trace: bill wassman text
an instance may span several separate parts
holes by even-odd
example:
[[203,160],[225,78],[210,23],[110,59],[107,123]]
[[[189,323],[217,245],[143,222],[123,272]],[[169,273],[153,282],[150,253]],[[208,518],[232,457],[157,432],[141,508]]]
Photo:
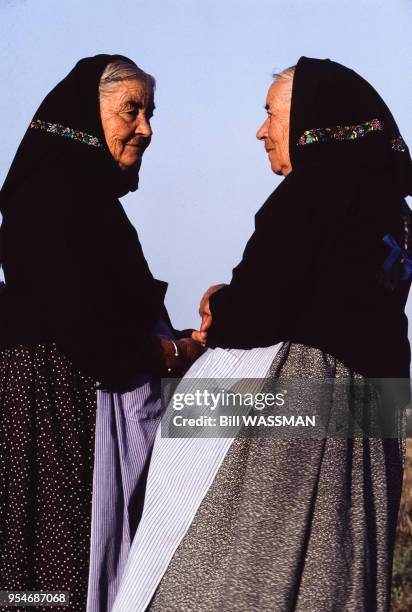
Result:
[[316,426],[316,416],[305,416],[267,415],[269,416],[259,415],[236,415],[226,416],[222,415],[218,418],[207,416],[200,416],[192,418],[183,417],[182,415],[176,415],[173,419],[173,425],[177,427],[238,427],[242,426],[259,427],[283,427]]

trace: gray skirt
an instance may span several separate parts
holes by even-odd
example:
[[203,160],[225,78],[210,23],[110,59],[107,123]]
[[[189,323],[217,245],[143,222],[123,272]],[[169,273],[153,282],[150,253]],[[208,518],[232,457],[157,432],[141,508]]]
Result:
[[[402,486],[404,439],[355,437],[314,439],[237,438],[232,444],[188,531],[176,551],[148,609],[152,612],[333,612],[384,612],[390,609],[391,575],[397,516]],[[287,342],[278,353],[270,369],[269,377],[278,379],[295,377],[332,378],[362,377],[331,356],[319,350]]]

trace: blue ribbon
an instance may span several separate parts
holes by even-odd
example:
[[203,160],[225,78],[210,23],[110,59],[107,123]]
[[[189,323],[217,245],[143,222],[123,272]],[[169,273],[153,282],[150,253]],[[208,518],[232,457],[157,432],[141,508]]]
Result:
[[412,259],[408,258],[407,252],[399,246],[395,239],[389,234],[384,236],[383,240],[391,249],[391,251],[386,259],[384,263],[384,270],[387,271],[391,268],[398,259],[400,259],[400,262],[403,266],[403,273],[401,277],[402,280],[408,280],[412,274]]

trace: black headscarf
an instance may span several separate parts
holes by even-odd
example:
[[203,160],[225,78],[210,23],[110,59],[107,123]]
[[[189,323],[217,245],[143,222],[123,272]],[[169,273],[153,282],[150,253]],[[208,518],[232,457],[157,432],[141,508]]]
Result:
[[292,92],[289,147],[292,169],[256,215],[254,232],[246,247],[241,263],[234,269],[231,283],[210,298],[213,321],[209,334],[209,345],[215,346],[247,348],[270,345],[282,341],[298,342],[324,350],[341,359],[354,369],[368,376],[409,376],[410,353],[404,309],[410,285],[411,263],[408,257],[410,216],[404,197],[412,192],[412,164],[409,151],[386,104],[367,82],[353,71],[335,62],[302,57],[296,66]]
[[107,65],[111,62],[121,60],[132,63],[128,58],[118,55],[101,55],[80,60],[70,72],[44,99],[33,118],[19,147],[2,189],[0,197],[0,209],[3,215],[7,204],[7,199],[14,189],[21,187],[22,181],[26,181],[29,175],[39,170],[60,155],[70,165],[73,159],[77,166],[86,164],[88,177],[98,177],[113,194],[119,197],[137,188],[138,174],[135,168],[127,172],[121,170],[106,147],[101,121],[98,91],[100,78]]
[[163,302],[166,284],[155,280],[149,270],[136,233],[117,198],[138,187],[138,168],[122,171],[107,149],[100,117],[98,89],[101,75],[108,64],[116,59],[133,63],[123,56],[100,55],[80,60],[71,72],[47,95],[34,116],[20,145],[0,194],[0,207],[3,217],[1,232],[1,249],[7,287],[0,300],[1,347],[52,340],[86,372],[107,386],[122,386],[129,383],[137,374],[148,370],[148,349],[152,328],[164,310]]

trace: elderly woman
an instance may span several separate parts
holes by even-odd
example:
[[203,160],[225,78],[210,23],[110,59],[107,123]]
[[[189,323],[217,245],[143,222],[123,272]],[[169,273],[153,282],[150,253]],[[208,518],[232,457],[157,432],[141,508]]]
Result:
[[69,591],[71,610],[84,610],[88,575],[96,405],[96,387],[122,392],[138,387],[142,413],[135,417],[151,423],[139,443],[142,457],[147,459],[159,416],[158,381],[161,374],[184,371],[197,354],[192,339],[170,340],[174,335],[163,303],[167,284],[154,279],[148,267],[136,233],[117,198],[137,189],[140,164],[152,135],[150,123],[154,108],[154,79],[123,56],[102,55],[84,59],[45,97],[23,138],[1,192],[1,251],[6,283],[0,302],[1,347],[0,356],[0,590]]
[[[277,76],[266,97],[267,118],[256,135],[264,143],[273,171],[286,177],[256,215],[256,229],[228,286],[213,286],[204,296],[201,306],[204,338],[215,351],[210,351],[189,370],[188,377],[241,376],[240,361],[248,362],[248,374],[258,370],[270,381],[333,381],[332,391],[345,382],[347,391],[368,390],[361,405],[376,416],[381,407],[377,388],[368,386],[367,377],[408,378],[410,354],[404,309],[410,285],[410,212],[403,198],[412,192],[412,165],[409,151],[388,108],[373,88],[356,73],[335,62],[302,57],[296,66]],[[179,612],[270,612],[385,612],[389,611],[392,560],[403,467],[402,413],[390,402],[384,406],[390,427],[373,429],[373,435],[315,435],[305,439],[294,437],[238,437],[233,440],[156,440],[142,520],[113,612]],[[351,416],[356,396],[324,393],[325,387],[313,387],[312,396],[303,396],[287,406],[290,413],[300,413],[309,399],[322,410],[332,426],[337,408],[343,417]],[[274,359],[269,365],[266,357],[272,346]],[[171,478],[175,489],[164,484]]]

